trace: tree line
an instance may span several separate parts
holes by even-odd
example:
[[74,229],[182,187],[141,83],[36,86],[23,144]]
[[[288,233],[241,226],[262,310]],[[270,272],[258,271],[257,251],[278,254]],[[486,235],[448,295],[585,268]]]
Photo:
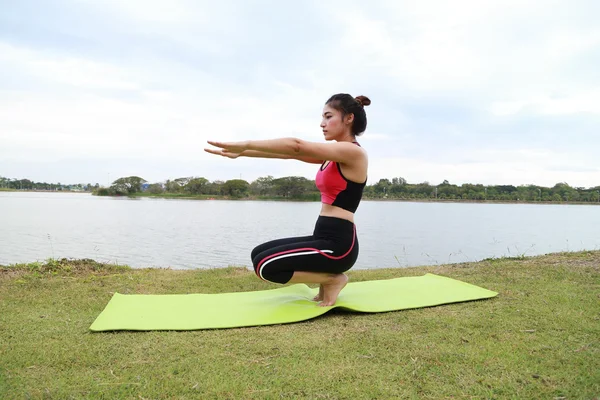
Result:
[[[98,195],[138,195],[143,193],[151,195],[209,196],[235,198],[274,198],[318,201],[320,196],[314,181],[304,177],[292,176],[277,178],[272,176],[260,177],[251,182],[240,179],[210,181],[203,177],[183,177],[163,182],[151,183],[140,177],[135,176],[123,177],[116,180],[108,187],[103,187],[98,184],[70,184],[35,182],[28,179],[11,179],[0,176],[0,188],[12,190],[83,191],[88,191]],[[366,186],[364,190],[364,199],[424,200],[429,199],[447,200],[500,201],[584,202],[593,203],[600,202],[600,186],[588,188],[573,187],[564,182],[558,183],[551,187],[546,187],[535,185],[496,185],[468,184],[456,185],[444,180],[441,184],[433,185],[428,182],[414,184],[401,177],[390,179],[381,179],[377,182]]]
[[0,176],[0,189],[19,190],[49,191],[91,191],[100,187],[100,186],[97,182],[94,186],[90,183],[84,184],[79,183],[77,184],[68,184],[41,182],[35,182],[28,179],[13,179]]
[[[414,184],[408,183],[404,178],[398,177],[391,179],[381,179],[376,183],[366,186],[364,190],[364,199],[424,200],[428,199],[447,200],[497,201],[552,202],[600,202],[600,186],[590,188],[572,187],[566,183],[557,183],[552,188],[535,185],[496,185],[468,184],[456,185],[444,180],[441,184],[433,185],[427,182]],[[298,200],[319,200],[320,196],[314,181],[303,177],[293,176],[278,178],[271,176],[261,177],[251,182],[240,179],[210,181],[203,177],[187,177],[151,184],[142,178],[134,176],[116,179],[110,187],[95,189],[95,195],[134,195],[144,192],[154,195],[226,196],[232,198],[276,198]]]

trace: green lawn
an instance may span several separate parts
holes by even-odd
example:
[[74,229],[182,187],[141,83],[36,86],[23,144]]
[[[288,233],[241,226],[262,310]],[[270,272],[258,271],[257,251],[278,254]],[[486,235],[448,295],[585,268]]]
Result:
[[350,271],[351,281],[371,280],[436,273],[500,292],[494,299],[380,314],[347,313],[335,310],[321,317],[301,323],[234,329],[175,332],[127,332],[93,333],[87,330],[114,293],[213,293],[270,289],[278,286],[261,282],[246,267],[189,271],[157,269],[136,269],[98,264],[89,260],[67,261],[50,260],[46,263],[0,267],[0,399],[50,398],[214,399],[384,399],[389,398],[452,399],[591,399],[600,397],[600,250],[514,259],[497,259],[447,266]]

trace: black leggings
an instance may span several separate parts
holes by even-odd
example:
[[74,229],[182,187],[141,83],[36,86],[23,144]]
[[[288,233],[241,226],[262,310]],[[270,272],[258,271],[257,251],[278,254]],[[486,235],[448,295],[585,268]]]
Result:
[[262,280],[285,284],[292,278],[294,271],[322,272],[327,273],[342,273],[350,269],[357,260],[359,249],[358,241],[354,224],[347,220],[333,217],[319,216],[314,229],[313,235],[309,236],[285,238],[266,242],[254,248],[251,254],[255,272]]

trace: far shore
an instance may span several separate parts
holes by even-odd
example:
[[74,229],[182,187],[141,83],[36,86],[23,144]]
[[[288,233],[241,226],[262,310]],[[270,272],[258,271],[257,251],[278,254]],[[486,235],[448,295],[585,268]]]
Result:
[[[483,200],[461,199],[441,199],[429,198],[425,199],[383,198],[377,198],[363,197],[363,201],[400,202],[435,203],[466,203],[489,204],[528,204],[533,205],[537,204],[548,205],[600,205],[600,202],[583,202],[563,201],[559,202],[547,201],[522,201],[500,200]],[[149,198],[172,199],[195,200],[218,200],[241,201],[277,201],[300,202],[317,202],[320,200],[292,199],[294,198],[271,197],[251,196],[238,198],[220,195],[202,195],[168,194],[157,194],[137,193],[126,196],[122,195],[116,196],[103,196],[106,197],[115,197],[120,198],[124,197],[135,198]],[[51,193],[92,194],[92,192],[86,191],[67,191],[37,190],[19,190],[0,188],[0,192],[17,192],[40,193]]]

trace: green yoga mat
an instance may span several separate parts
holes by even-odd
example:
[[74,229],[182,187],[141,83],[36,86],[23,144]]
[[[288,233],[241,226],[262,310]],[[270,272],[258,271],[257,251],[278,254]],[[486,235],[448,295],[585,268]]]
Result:
[[320,307],[312,299],[318,292],[317,288],[310,288],[302,283],[270,290],[247,292],[211,294],[137,295],[126,295],[115,293],[105,308],[89,328],[93,331],[133,330],[145,331],[152,330],[190,330],[239,327],[278,324],[297,322],[317,317],[334,308],[340,308],[358,312],[381,312],[424,307],[489,298],[496,296],[495,292],[453,279],[432,274],[427,274],[423,276],[359,282],[350,282],[340,294],[335,305],[330,307]]

